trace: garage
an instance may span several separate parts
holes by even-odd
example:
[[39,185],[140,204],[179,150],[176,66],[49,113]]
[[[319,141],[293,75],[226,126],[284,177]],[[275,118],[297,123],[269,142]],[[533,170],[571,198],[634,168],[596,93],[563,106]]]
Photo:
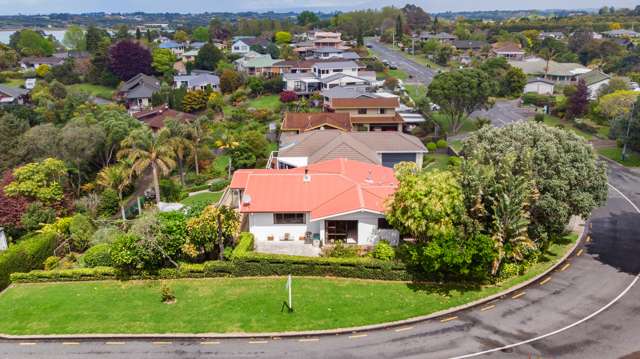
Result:
[[381,158],[382,160],[382,166],[392,168],[398,163],[403,162],[416,162],[416,153],[383,153]]

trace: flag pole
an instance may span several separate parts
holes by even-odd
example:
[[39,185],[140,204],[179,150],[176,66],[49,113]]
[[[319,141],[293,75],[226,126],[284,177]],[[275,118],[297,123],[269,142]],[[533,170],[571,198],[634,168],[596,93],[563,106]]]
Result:
[[289,293],[288,291],[289,298],[289,305],[290,311],[293,311],[292,300],[292,279],[290,274],[288,278],[289,286],[288,285]]

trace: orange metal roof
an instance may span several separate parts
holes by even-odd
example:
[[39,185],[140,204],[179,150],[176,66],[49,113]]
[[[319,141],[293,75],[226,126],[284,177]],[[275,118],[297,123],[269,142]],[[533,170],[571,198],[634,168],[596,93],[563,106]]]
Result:
[[[351,212],[368,211],[376,213],[383,213],[385,209],[385,200],[395,192],[397,182],[392,169],[381,166],[339,158],[310,165],[306,167],[287,170],[268,169],[235,171],[230,188],[244,189],[244,194],[250,198],[249,203],[242,203],[240,211],[244,213],[270,212],[309,212],[313,221]],[[305,181],[305,169],[307,169],[309,181]]]

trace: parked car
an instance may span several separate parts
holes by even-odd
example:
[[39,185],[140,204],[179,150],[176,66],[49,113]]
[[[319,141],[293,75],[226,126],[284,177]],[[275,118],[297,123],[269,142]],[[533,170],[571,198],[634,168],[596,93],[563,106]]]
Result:
[[398,69],[397,64],[393,63],[392,63],[388,65],[389,69],[393,70],[397,70]]

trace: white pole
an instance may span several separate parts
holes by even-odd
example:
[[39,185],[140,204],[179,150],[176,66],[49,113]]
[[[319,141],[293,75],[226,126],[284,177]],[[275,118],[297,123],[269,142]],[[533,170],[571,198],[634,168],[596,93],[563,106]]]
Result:
[[289,293],[288,291],[289,299],[289,306],[290,310],[293,310],[292,303],[292,280],[291,275],[288,276],[288,280],[289,286],[288,284]]

